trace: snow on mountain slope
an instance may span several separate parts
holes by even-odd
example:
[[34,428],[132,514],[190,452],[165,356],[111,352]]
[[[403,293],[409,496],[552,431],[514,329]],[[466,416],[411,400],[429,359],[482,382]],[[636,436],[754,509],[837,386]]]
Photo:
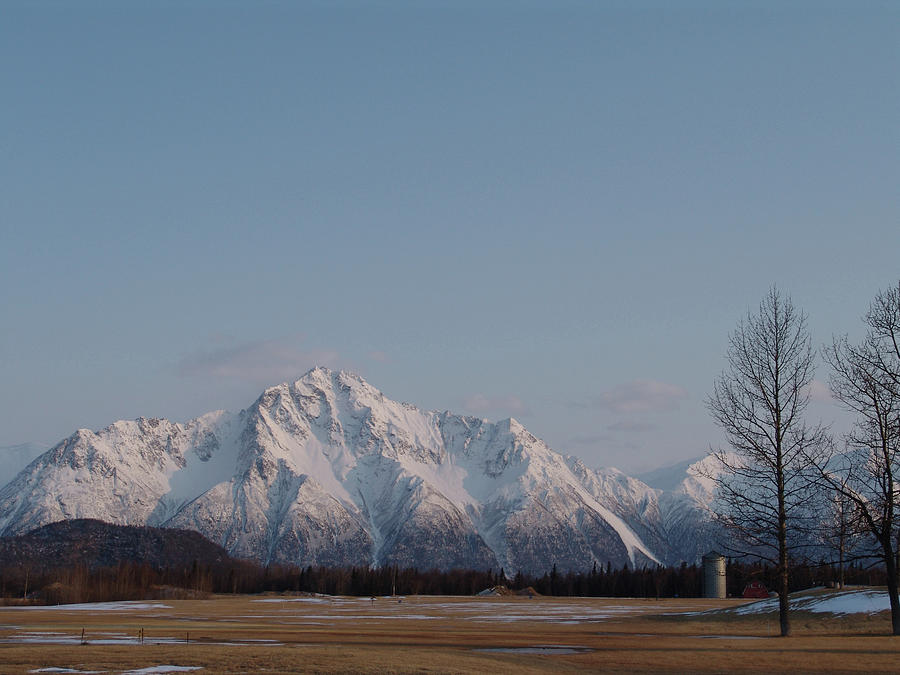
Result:
[[660,506],[662,526],[671,545],[671,553],[672,559],[695,561],[708,551],[722,547],[723,532],[713,523],[711,510],[716,488],[714,478],[722,469],[713,455],[708,455],[688,465],[683,478],[675,490],[660,493]]
[[31,463],[0,492],[0,534],[17,534],[56,520],[89,517],[120,524],[149,524],[196,529],[235,555],[267,562],[331,565],[384,565],[489,568],[542,572],[556,564],[559,569],[588,569],[594,562],[637,565],[672,559],[659,492],[614,470],[595,473],[576,460],[563,458],[512,419],[495,423],[445,412],[429,412],[392,400],[354,374],[316,368],[297,381],[270,387],[241,414],[213,413],[184,424],[142,419],[114,424],[99,432],[80,430]]
[[690,470],[691,466],[705,458],[703,457],[696,457],[691,459],[685,460],[672,465],[663,467],[648,471],[635,475],[636,479],[655,489],[666,491],[673,491],[678,489]]
[[670,546],[662,526],[662,518],[659,505],[660,491],[651,488],[645,484],[613,468],[591,471],[577,458],[570,458],[569,462],[574,472],[594,497],[621,518],[640,538],[646,544],[663,555],[657,562],[665,563],[672,562],[668,553]]
[[0,491],[0,532],[21,533],[50,522],[80,518],[94,518],[117,524],[145,524],[171,491],[169,479],[188,465],[193,466],[213,452],[220,445],[216,432],[227,423],[228,413],[212,413],[183,425],[161,420],[140,418],[134,421],[119,421],[97,433],[81,429],[34,460]]

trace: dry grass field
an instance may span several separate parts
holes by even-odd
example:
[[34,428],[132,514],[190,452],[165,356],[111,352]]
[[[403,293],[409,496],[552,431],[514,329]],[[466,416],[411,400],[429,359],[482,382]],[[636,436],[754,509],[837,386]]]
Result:
[[224,596],[205,600],[155,601],[84,606],[0,608],[0,672],[147,672],[248,673],[347,672],[390,673],[689,672],[900,672],[900,639],[888,637],[889,621],[885,614],[841,616],[796,613],[794,638],[776,638],[777,618],[773,613],[748,616],[700,612],[742,604],[736,600],[634,600],[579,598],[460,597],[340,598],[277,596]]

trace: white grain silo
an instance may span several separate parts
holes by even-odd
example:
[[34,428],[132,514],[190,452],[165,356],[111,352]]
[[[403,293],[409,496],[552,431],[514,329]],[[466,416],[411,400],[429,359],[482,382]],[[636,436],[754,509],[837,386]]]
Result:
[[703,556],[703,597],[708,598],[726,598],[726,558],[716,551],[712,551]]

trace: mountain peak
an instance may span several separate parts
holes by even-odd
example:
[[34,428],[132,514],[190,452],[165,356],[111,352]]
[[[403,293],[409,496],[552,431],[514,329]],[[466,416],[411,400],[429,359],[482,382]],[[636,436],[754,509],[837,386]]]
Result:
[[276,386],[310,387],[315,388],[340,388],[341,386],[350,388],[361,387],[371,391],[378,391],[357,373],[351,371],[341,370],[336,371],[324,366],[316,366],[292,382],[286,382]]
[[322,381],[331,379],[335,373],[331,369],[324,366],[315,366],[299,378],[298,381]]
[[[197,530],[236,556],[288,564],[349,565],[426,564],[444,568],[460,567],[521,569],[538,573],[557,563],[564,569],[587,569],[595,562],[636,565],[677,556],[659,534],[664,526],[655,491],[616,476],[605,476],[562,458],[512,417],[496,423],[446,412],[428,411],[390,399],[355,373],[318,366],[296,380],[267,388],[250,408],[236,415],[215,412],[182,424],[154,418],[115,423],[99,431],[79,430],[0,490],[0,534],[21,533],[49,522],[91,516],[111,523],[156,525]],[[679,503],[694,504],[686,493]]]

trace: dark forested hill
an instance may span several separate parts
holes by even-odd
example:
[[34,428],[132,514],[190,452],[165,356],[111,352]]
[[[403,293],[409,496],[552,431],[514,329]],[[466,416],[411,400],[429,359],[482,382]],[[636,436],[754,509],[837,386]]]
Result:
[[0,569],[27,567],[33,572],[82,566],[91,569],[114,567],[124,562],[144,564],[157,569],[191,567],[197,564],[219,566],[232,561],[225,549],[211,542],[197,532],[177,529],[115,525],[92,519],[79,519],[48,524],[23,535],[0,538]]

